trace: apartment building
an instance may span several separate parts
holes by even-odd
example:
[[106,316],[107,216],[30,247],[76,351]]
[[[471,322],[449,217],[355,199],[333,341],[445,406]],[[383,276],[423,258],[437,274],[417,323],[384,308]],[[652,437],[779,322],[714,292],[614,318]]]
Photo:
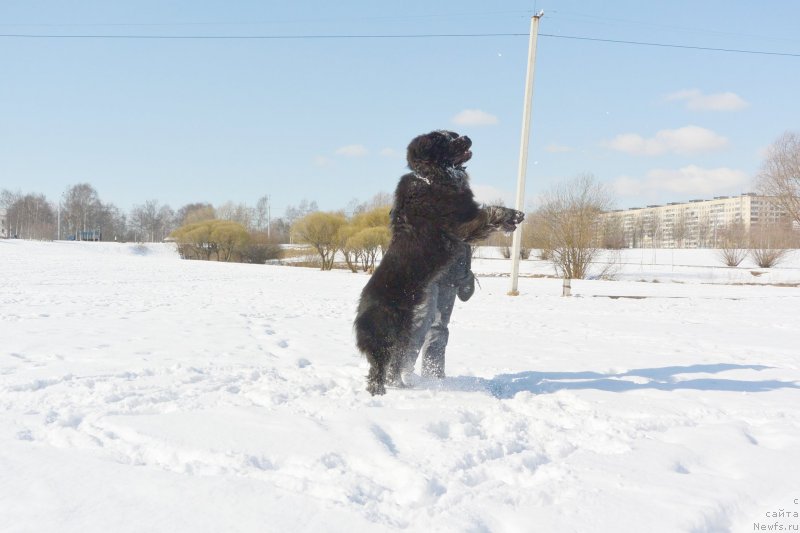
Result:
[[748,232],[753,226],[785,223],[787,219],[785,211],[779,207],[772,197],[760,196],[754,193],[746,193],[739,196],[720,196],[710,200],[698,199],[683,203],[675,202],[664,205],[651,205],[644,208],[634,208],[609,212],[603,215],[603,222],[606,228],[614,228],[621,235],[626,247],[695,248],[700,247],[716,247],[722,238],[723,232],[734,225],[738,225]]

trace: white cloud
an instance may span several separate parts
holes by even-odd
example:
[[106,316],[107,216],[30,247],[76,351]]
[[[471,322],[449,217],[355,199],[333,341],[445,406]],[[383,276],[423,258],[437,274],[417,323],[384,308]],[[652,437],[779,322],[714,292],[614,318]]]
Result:
[[460,112],[452,118],[452,122],[458,125],[475,126],[494,125],[499,123],[498,117],[483,111],[475,109],[468,109]]
[[712,131],[698,126],[690,125],[678,129],[658,131],[654,137],[646,138],[634,133],[621,134],[604,144],[610,148],[622,152],[640,155],[659,155],[667,153],[688,154],[718,150],[728,145],[728,139]]
[[685,101],[687,109],[695,111],[737,111],[745,108],[749,105],[746,101],[736,94],[732,92],[727,92],[711,94],[707,95],[696,89],[675,92],[670,94],[664,98],[668,101]]
[[545,152],[556,153],[562,153],[571,152],[575,150],[568,146],[556,144],[557,143],[549,143],[545,148]]
[[364,145],[358,144],[354,144],[352,145],[347,145],[339,148],[334,152],[338,155],[349,157],[363,157],[369,154],[367,149]]
[[612,185],[616,193],[622,196],[637,196],[644,195],[651,196],[666,193],[679,197],[696,196],[710,196],[735,192],[745,186],[749,177],[745,172],[725,167],[705,169],[692,164],[678,169],[654,169],[649,171],[643,179],[636,179],[629,176],[621,176],[615,179]]
[[638,196],[642,194],[644,190],[644,182],[631,177],[623,175],[615,178],[611,185],[612,188],[617,195],[622,196]]

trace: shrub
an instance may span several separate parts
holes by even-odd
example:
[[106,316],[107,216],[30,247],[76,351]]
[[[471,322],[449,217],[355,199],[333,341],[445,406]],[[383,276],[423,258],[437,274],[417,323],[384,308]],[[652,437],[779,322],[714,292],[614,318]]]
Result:
[[364,271],[369,271],[374,269],[377,255],[379,250],[386,250],[391,238],[390,230],[386,227],[370,227],[361,230],[348,239],[347,246],[351,249],[359,250],[361,261],[361,266]]
[[736,267],[742,262],[747,255],[747,250],[735,247],[724,247],[717,250],[717,255],[727,267]]
[[[525,247],[520,247],[520,258],[524,260],[529,259],[532,249]],[[507,246],[502,246],[500,249],[502,256],[507,259],[511,259],[511,247]]]
[[263,264],[267,261],[273,259],[277,259],[281,257],[282,253],[280,245],[269,238],[266,232],[257,232],[251,234],[250,242],[240,250],[240,256],[242,263]]
[[750,252],[752,258],[757,265],[762,268],[771,268],[775,266],[785,258],[789,250],[783,249],[757,248],[759,249],[752,249]]
[[230,261],[249,243],[250,237],[244,227],[234,222],[219,220],[207,220],[185,225],[172,232],[170,236],[176,241],[179,253],[184,259],[199,259],[210,260],[212,255],[215,254],[217,260]]
[[245,246],[249,244],[250,237],[246,229],[240,223],[229,221],[217,221],[213,225],[210,238],[212,242],[216,244],[217,260],[230,261],[234,253],[239,253]]
[[292,231],[299,241],[309,244],[316,250],[320,257],[322,270],[332,270],[336,253],[342,246],[339,230],[347,223],[344,214],[332,212],[314,212],[305,216],[293,224]]

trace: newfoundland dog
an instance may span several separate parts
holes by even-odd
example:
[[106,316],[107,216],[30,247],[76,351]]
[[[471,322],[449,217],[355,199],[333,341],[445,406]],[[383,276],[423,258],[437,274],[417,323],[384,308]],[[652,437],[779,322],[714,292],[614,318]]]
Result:
[[377,268],[362,291],[354,325],[358,348],[368,359],[370,368],[367,378],[367,390],[373,395],[385,394],[385,383],[403,386],[400,377],[402,360],[411,338],[415,316],[425,302],[430,285],[444,272],[466,243],[480,240],[497,230],[511,232],[524,219],[524,213],[504,207],[481,207],[474,199],[464,165],[472,156],[470,138],[448,131],[436,131],[413,138],[407,149],[407,161],[411,172],[402,176],[396,188],[391,219],[392,239]]

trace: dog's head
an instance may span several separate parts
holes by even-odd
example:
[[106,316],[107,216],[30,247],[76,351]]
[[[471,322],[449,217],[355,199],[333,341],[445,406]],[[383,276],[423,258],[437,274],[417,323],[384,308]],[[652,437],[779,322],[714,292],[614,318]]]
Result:
[[409,167],[413,170],[423,170],[428,167],[433,166],[443,168],[452,167],[461,168],[472,156],[470,149],[472,142],[467,136],[461,136],[454,132],[443,130],[437,130],[417,137],[412,140],[407,149],[407,160]]

